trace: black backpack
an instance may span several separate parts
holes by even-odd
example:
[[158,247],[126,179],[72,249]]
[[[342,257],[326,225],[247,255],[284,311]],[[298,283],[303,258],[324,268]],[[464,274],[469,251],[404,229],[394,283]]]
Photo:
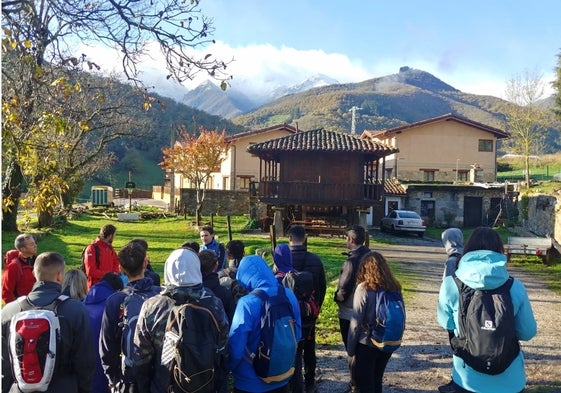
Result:
[[318,317],[319,311],[314,295],[314,282],[312,273],[302,270],[303,271],[290,272],[286,273],[283,278],[282,281],[283,286],[292,290],[298,300],[301,318],[302,327],[310,327]]
[[[93,245],[95,253],[96,266],[99,270],[100,266],[100,252],[99,245],[95,242],[94,242],[90,244]],[[83,250],[81,256],[81,265],[80,269],[85,273],[86,273],[85,262],[86,251],[89,246],[86,246]]]
[[494,375],[504,372],[518,355],[520,348],[515,331],[515,322],[514,309],[510,292],[513,282],[512,276],[501,286],[492,290],[476,290],[466,285],[454,274],[454,279],[459,291],[459,337],[452,337],[451,342],[453,353],[464,360],[466,364],[478,372]]
[[161,364],[170,371],[170,386],[173,392],[183,392],[212,393],[216,392],[224,377],[220,366],[221,358],[224,348],[220,348],[220,339],[221,331],[220,326],[210,308],[210,304],[205,304],[213,299],[207,295],[198,300],[189,300],[185,303],[174,305],[168,317],[162,348]]

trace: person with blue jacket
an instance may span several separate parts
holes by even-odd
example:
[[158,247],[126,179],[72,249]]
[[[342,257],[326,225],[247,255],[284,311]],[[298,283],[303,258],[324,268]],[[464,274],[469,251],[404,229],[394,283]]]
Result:
[[215,237],[215,232],[212,226],[208,225],[200,227],[200,238],[202,243],[198,251],[210,250],[215,252],[218,260],[218,266],[217,271],[223,270],[227,265],[226,250],[224,244],[218,241]]
[[[88,312],[92,329],[93,343],[94,347],[98,348],[103,313],[107,298],[114,293],[123,289],[123,282],[117,273],[109,272],[102,277],[100,281],[91,287],[83,301]],[[96,350],[96,367],[93,380],[92,393],[110,393],[108,382],[102,367],[99,351]]]
[[[455,275],[465,284],[471,288],[478,290],[490,290],[500,287],[509,279],[509,274],[506,268],[507,259],[504,253],[502,241],[498,233],[490,228],[481,227],[474,230],[464,248],[464,253],[459,262]],[[526,380],[523,354],[521,350],[506,370],[500,374],[492,375],[479,372],[470,367],[458,356],[453,356],[452,382],[437,388],[442,393],[467,392],[490,393],[517,393],[524,390]],[[510,293],[514,307],[515,321],[514,329],[518,340],[528,341],[535,336],[537,331],[537,326],[527,292],[522,282],[515,278]],[[440,290],[437,311],[437,322],[445,329],[459,337],[459,292],[453,276],[444,277]]]
[[[255,373],[248,354],[256,351],[260,336],[260,324],[262,301],[258,295],[250,293],[239,299],[229,333],[229,364],[234,380],[234,392],[238,393],[245,392],[273,392],[277,393],[286,392],[289,380],[266,383]],[[257,255],[245,256],[241,261],[237,273],[237,280],[249,291],[259,288],[264,291],[270,296],[276,296],[279,284],[272,271],[263,258]],[[301,340],[301,322],[298,302],[294,294],[290,289],[286,288],[285,292],[296,318],[295,325],[295,334],[297,342]]]

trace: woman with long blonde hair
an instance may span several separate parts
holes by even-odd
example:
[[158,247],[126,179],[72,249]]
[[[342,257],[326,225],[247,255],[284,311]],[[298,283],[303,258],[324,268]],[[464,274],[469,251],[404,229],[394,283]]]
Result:
[[87,291],[87,278],[85,274],[82,270],[78,269],[71,269],[65,272],[62,284],[62,294],[66,295],[73,299],[82,300],[86,297]]
[[357,285],[353,300],[353,312],[349,332],[347,350],[348,354],[354,364],[356,386],[359,392],[368,392],[381,393],[384,371],[392,353],[378,348],[371,339],[371,328],[377,319],[377,300],[382,291],[394,294],[399,298],[403,307],[403,299],[401,295],[401,285],[394,276],[388,263],[380,253],[374,251],[370,251],[362,257],[356,280]]

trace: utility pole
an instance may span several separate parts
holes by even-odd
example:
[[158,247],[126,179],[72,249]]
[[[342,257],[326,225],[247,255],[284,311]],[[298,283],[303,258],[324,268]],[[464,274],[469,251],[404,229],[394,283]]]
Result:
[[355,106],[354,106],[349,109],[350,110],[348,111],[352,113],[351,130],[351,134],[356,134],[356,112],[357,110],[361,110],[362,108]]

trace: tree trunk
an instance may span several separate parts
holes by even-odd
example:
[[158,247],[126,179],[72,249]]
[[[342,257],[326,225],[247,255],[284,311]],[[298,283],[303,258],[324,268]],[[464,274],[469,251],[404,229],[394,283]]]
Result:
[[9,204],[8,209],[10,210],[3,210],[6,205],[3,201],[2,208],[3,206],[2,231],[18,232],[17,223],[18,208],[21,194],[21,186],[23,181],[23,177],[20,167],[16,161],[13,161],[8,164],[4,176],[2,190],[3,198],[7,200]]
[[72,208],[73,203],[74,199],[74,195],[69,191],[61,193],[61,197],[64,208],[68,209]]
[[41,228],[45,228],[50,227],[54,224],[53,214],[49,212],[39,212],[38,217],[38,227]]
[[526,187],[530,188],[530,169],[529,152],[527,152],[525,156],[525,175]]
[[201,225],[203,202],[201,201],[196,204],[196,208],[195,215],[196,225],[199,226]]
[[201,224],[201,216],[204,200],[205,194],[204,189],[197,188],[196,191],[196,201],[195,220],[198,228]]

